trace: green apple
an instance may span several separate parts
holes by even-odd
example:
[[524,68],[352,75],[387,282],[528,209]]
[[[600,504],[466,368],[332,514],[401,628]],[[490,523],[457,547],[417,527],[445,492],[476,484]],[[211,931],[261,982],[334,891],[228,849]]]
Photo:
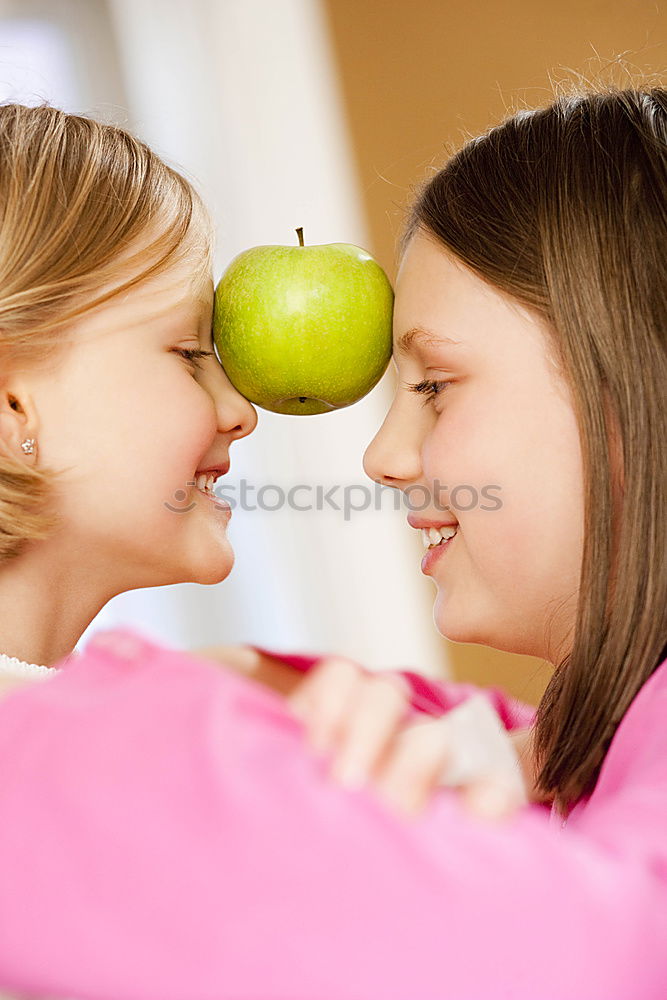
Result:
[[250,401],[267,410],[285,414],[319,414],[345,407],[358,401],[374,387],[386,370],[392,351],[393,288],[383,270],[367,251],[352,244],[340,243],[304,246],[302,229],[297,229],[299,246],[267,245],[250,248],[234,258],[216,286],[213,311],[213,336],[220,360],[231,383]]

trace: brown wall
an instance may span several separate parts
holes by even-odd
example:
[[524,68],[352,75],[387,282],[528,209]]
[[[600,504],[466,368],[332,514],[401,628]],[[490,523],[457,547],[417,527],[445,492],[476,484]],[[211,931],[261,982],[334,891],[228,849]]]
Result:
[[[373,252],[393,280],[396,272],[395,245],[411,190],[471,134],[479,133],[518,107],[547,104],[553,96],[552,81],[572,80],[574,71],[630,85],[640,72],[655,74],[665,70],[667,22],[665,6],[655,0],[611,1],[599,0],[564,0],[551,4],[525,0],[502,2],[421,0],[324,0],[353,142],[360,185],[368,218]],[[450,643],[443,639],[443,649],[457,677],[485,684],[499,684],[517,696],[536,704],[552,671],[545,661],[503,653],[480,646]]]

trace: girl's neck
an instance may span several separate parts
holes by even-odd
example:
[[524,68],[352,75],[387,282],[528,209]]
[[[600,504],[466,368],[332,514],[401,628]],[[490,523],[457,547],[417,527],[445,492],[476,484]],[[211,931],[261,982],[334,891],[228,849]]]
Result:
[[48,543],[43,543],[0,567],[0,652],[28,663],[50,666],[58,663],[73,652],[82,634],[108,599],[99,600],[99,580],[95,580],[82,559],[78,565],[71,559],[54,558],[49,553]]

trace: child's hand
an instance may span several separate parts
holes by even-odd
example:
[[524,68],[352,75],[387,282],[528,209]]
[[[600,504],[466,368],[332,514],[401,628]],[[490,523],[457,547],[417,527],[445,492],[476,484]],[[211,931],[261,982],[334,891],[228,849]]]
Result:
[[305,723],[308,738],[316,752],[333,754],[332,777],[348,787],[360,787],[368,782],[386,803],[404,815],[414,815],[425,807],[437,787],[444,785],[458,788],[468,808],[479,815],[505,816],[527,802],[527,792],[512,741],[484,696],[476,695],[438,719],[412,722],[407,681],[397,675],[371,675],[352,661],[341,658],[325,658],[311,670],[286,700],[295,715]]

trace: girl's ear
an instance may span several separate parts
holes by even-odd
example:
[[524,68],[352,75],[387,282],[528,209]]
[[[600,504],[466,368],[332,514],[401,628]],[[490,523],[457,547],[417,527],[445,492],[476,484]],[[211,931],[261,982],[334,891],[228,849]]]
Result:
[[[25,387],[4,383],[0,388],[0,453],[15,459],[21,457],[32,463],[36,460],[38,433],[38,424],[35,409],[30,395]],[[22,447],[22,442],[33,439],[35,442],[32,453],[28,452]]]

